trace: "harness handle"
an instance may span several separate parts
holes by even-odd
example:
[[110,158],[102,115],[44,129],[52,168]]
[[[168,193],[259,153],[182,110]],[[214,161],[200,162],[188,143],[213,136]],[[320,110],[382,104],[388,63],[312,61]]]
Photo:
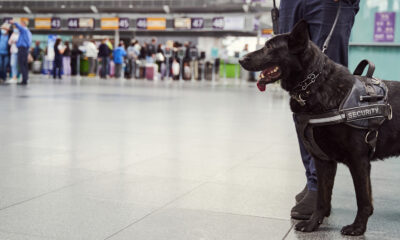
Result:
[[375,70],[375,65],[373,63],[366,59],[365,59],[361,61],[356,68],[353,73],[353,75],[357,75],[362,76],[360,75],[364,72],[364,68],[365,70],[366,66],[368,66],[368,70],[367,71],[366,77],[371,78],[373,77],[373,74]]

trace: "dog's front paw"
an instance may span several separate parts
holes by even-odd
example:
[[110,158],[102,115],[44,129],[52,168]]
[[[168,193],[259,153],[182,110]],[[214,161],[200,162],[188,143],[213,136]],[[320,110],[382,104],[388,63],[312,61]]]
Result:
[[353,224],[345,226],[342,228],[341,232],[343,235],[356,236],[363,235],[367,228],[359,224],[354,224],[353,222]]
[[321,222],[314,220],[310,219],[312,220],[302,221],[295,225],[295,230],[303,232],[311,232],[317,230]]

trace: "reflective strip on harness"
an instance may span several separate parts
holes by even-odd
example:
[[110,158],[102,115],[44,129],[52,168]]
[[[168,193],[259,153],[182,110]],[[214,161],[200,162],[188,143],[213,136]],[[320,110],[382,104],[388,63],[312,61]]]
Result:
[[390,109],[389,105],[385,104],[373,104],[375,105],[362,106],[348,109],[344,109],[339,112],[338,111],[315,116],[311,116],[309,120],[309,124],[316,125],[327,125],[335,123],[350,122],[369,119],[374,118],[384,118],[388,116]]
[[345,114],[339,114],[339,115],[328,117],[322,118],[318,118],[310,119],[309,122],[311,124],[320,124],[336,122],[340,121],[341,122],[346,118]]

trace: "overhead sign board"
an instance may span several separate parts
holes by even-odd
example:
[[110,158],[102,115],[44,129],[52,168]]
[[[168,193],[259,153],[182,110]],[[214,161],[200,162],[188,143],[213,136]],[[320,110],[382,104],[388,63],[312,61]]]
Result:
[[119,18],[101,18],[101,29],[104,30],[115,30],[119,29]]
[[147,18],[147,30],[165,30],[166,28],[166,18]]
[[191,29],[191,19],[189,18],[175,18],[174,21],[174,28],[177,29]]
[[139,29],[147,29],[147,18],[138,18],[136,21],[136,28]]
[[203,29],[204,27],[204,18],[191,18],[191,29]]
[[227,16],[229,17],[224,17],[224,30],[243,30],[245,25],[245,18],[242,16]]
[[35,29],[51,29],[51,18],[35,18],[34,21]]
[[68,21],[68,28],[71,29],[85,28],[88,29],[94,29],[95,26],[94,21],[95,23],[94,18],[69,18]]
[[122,29],[129,29],[129,18],[119,18],[119,28]]
[[94,18],[79,18],[79,28],[88,28],[93,29],[95,25],[94,24]]
[[212,23],[213,28],[216,29],[224,29],[224,25],[225,25],[224,21],[224,17],[214,17]]

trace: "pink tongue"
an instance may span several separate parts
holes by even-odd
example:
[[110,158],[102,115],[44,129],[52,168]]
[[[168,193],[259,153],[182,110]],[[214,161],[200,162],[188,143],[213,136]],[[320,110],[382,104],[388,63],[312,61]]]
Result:
[[263,92],[264,91],[266,90],[266,82],[261,80],[260,79],[257,83],[257,86],[259,90]]

